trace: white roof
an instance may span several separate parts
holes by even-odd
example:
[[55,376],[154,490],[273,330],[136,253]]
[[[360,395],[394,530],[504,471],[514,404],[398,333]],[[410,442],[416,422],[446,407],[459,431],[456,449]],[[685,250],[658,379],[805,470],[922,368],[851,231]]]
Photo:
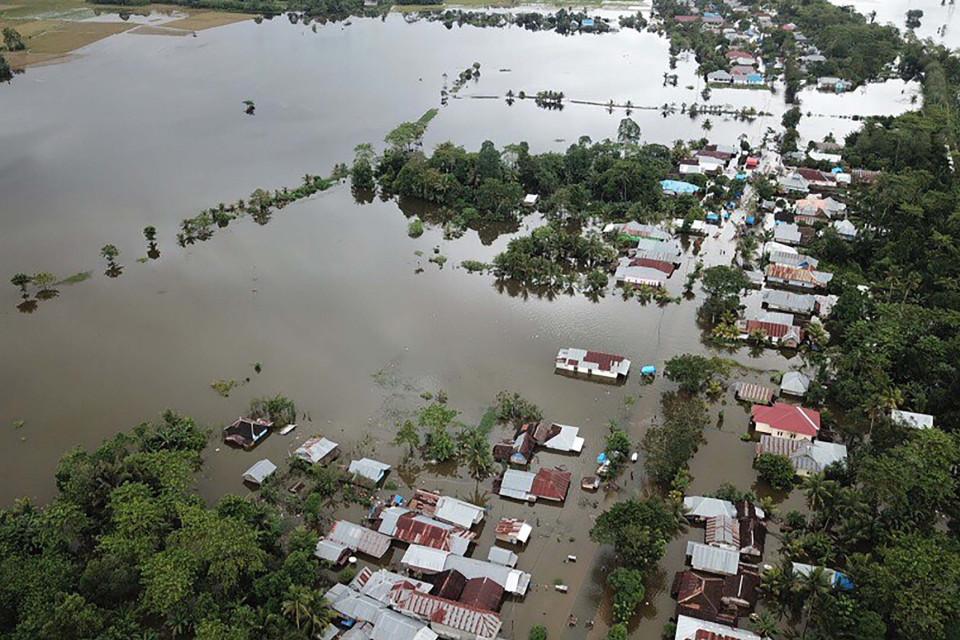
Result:
[[315,549],[314,556],[331,563],[337,563],[345,551],[349,548],[337,542],[325,538],[318,541]]
[[435,640],[439,637],[437,633],[421,622],[392,610],[384,609],[378,613],[371,636],[371,640]]
[[434,517],[438,519],[458,526],[469,530],[483,519],[485,511],[482,507],[452,497],[442,496],[437,501],[434,513]]
[[499,495],[514,498],[520,500],[526,500],[530,497],[530,493],[535,479],[535,473],[513,469],[507,469],[502,477]]
[[847,456],[847,449],[845,445],[837,443],[815,440],[809,446],[806,452],[819,466],[821,470],[833,463],[846,460]]
[[515,567],[519,559],[518,555],[516,553],[500,547],[492,546],[489,551],[488,556],[488,560],[493,563],[513,568]]
[[401,560],[401,564],[420,571],[434,573],[438,573],[444,570],[445,564],[450,552],[420,545],[412,544],[408,547]]
[[789,371],[784,373],[781,381],[780,388],[781,392],[797,396],[803,396],[808,390],[811,382],[809,377],[798,371]]
[[934,426],[934,416],[926,414],[897,410],[891,410],[891,417],[894,421],[904,426],[919,429],[926,429]]
[[791,241],[798,244],[801,241],[802,237],[796,224],[788,223],[780,224],[775,227],[774,238],[779,241]]
[[389,548],[391,543],[391,538],[373,530],[345,520],[338,520],[333,525],[326,538],[351,549],[359,551],[378,558],[383,556]]
[[554,425],[560,427],[560,432],[555,436],[543,443],[546,448],[560,451],[568,452],[572,451],[577,453],[581,452],[585,442],[584,439],[578,436],[579,431],[578,427],[556,424]]
[[686,552],[691,558],[691,566],[695,569],[725,575],[737,575],[739,562],[739,552],[712,546],[688,540]]
[[740,629],[717,623],[700,620],[683,615],[679,615],[676,624],[676,629],[674,640],[695,640],[698,631],[702,630],[715,634],[721,638],[728,638],[736,640],[762,640],[760,636],[748,630]]
[[845,236],[854,237],[857,235],[857,230],[853,223],[846,219],[842,220],[836,220],[831,224],[838,233]]
[[784,253],[797,254],[798,250],[791,246],[776,242],[771,241],[764,244],[764,254],[767,255],[775,252]]
[[526,194],[524,198],[524,204],[536,204],[540,197],[536,194]]
[[433,587],[432,584],[382,569],[373,572],[368,568],[364,568],[348,585],[353,589],[364,595],[375,599],[385,604],[391,604],[391,591],[394,585],[403,582],[411,585],[417,590],[424,593],[429,593]]
[[704,518],[718,516],[726,516],[734,518],[737,516],[736,508],[733,503],[725,500],[700,496],[690,496],[684,498],[684,506],[687,511],[687,515],[699,518]]
[[382,510],[380,514],[380,524],[376,531],[385,535],[393,536],[396,531],[399,518],[404,515],[411,512],[410,510],[402,507],[392,506]]
[[391,465],[367,458],[352,461],[349,466],[349,473],[358,475],[376,483],[380,481],[387,472],[391,469]]
[[244,480],[258,485],[275,472],[277,468],[269,459],[262,459],[249,468],[242,476]]
[[528,589],[531,578],[530,574],[519,570],[485,561],[451,554],[447,558],[444,569],[450,569],[458,571],[468,579],[483,577],[489,578],[500,585],[505,591],[519,595],[524,595]]
[[293,452],[295,456],[314,464],[321,461],[328,455],[338,448],[338,444],[329,440],[324,437],[314,437],[307,440]]

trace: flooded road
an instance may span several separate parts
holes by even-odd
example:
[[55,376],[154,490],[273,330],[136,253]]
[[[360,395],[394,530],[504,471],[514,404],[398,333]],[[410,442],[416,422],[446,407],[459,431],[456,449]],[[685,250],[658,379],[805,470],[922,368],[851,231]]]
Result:
[[[320,432],[354,452],[397,463],[402,453],[390,444],[397,419],[421,405],[420,392],[444,390],[465,422],[477,422],[501,389],[519,392],[543,408],[546,418],[580,426],[588,444],[579,459],[542,453],[534,466],[564,464],[578,478],[591,473],[610,419],[621,420],[635,441],[659,411],[659,395],[674,386],[660,377],[651,385],[604,386],[553,375],[553,359],[559,347],[580,346],[626,354],[640,367],[686,352],[706,352],[696,321],[697,299],[664,306],[622,300],[615,291],[596,304],[583,297],[523,298],[498,291],[489,276],[468,274],[455,266],[465,259],[489,260],[507,244],[506,235],[485,246],[474,232],[449,243],[436,228],[413,240],[405,234],[411,206],[379,201],[360,205],[343,186],[283,209],[266,227],[239,220],[207,242],[182,250],[173,241],[179,221],[215,204],[244,198],[254,189],[296,185],[304,173],[327,174],[335,162],[350,162],[356,143],[377,142],[396,125],[438,105],[443,78],[480,61],[483,77],[463,90],[429,126],[425,148],[449,139],[473,149],[487,138],[500,145],[527,139],[533,151],[562,150],[582,135],[613,138],[623,111],[576,104],[555,112],[476,96],[554,88],[580,100],[631,100],[640,107],[698,102],[701,87],[691,58],[680,59],[677,87],[663,87],[668,45],[652,33],[570,37],[512,29],[453,28],[386,18],[311,29],[279,18],[258,25],[248,21],[183,38],[125,33],[89,46],[68,64],[35,68],[0,89],[0,273],[51,271],[62,277],[90,270],[92,279],[67,286],[31,314],[18,313],[16,289],[0,286],[0,452],[7,480],[0,489],[3,505],[25,495],[43,502],[53,495],[55,462],[71,446],[95,447],[102,439],[172,408],[216,427],[237,418],[253,397],[283,393],[310,417],[291,436],[273,435],[253,453],[209,446],[200,489],[207,498],[244,491],[239,475],[259,457],[280,462],[304,437]],[[505,605],[505,631],[522,638],[536,622],[568,637],[584,637],[602,597],[604,559],[587,539],[592,520],[611,501],[644,489],[640,465],[619,495],[586,495],[574,486],[564,507],[528,506],[487,497],[491,512],[475,555],[485,555],[497,517],[517,514],[538,524],[520,563],[538,585],[523,602]],[[711,102],[771,112],[749,123],[714,115],[709,134],[701,127],[705,119],[638,108],[632,115],[650,143],[704,137],[730,145],[743,133],[755,142],[781,119],[780,96],[765,91],[715,91]],[[752,446],[737,439],[746,426],[746,411],[727,398],[722,430],[712,426],[693,464],[693,491],[710,491],[726,480],[750,488]],[[675,557],[633,637],[654,640],[674,609],[667,594]],[[762,380],[788,365],[773,351],[755,356],[744,350],[730,354]],[[424,474],[416,483],[471,499],[475,481]],[[120,248],[123,276],[106,279],[98,252],[108,242]],[[158,228],[161,258],[141,265],[146,224]],[[727,260],[722,242],[705,242],[702,251],[707,265]],[[210,388],[214,380],[248,378],[225,399]],[[678,295],[693,255],[669,283]],[[436,246],[449,260],[443,269],[426,261]],[[570,611],[581,619],[578,629],[563,631]],[[256,116],[243,114],[245,99],[256,101]],[[571,586],[567,595],[552,590],[554,579]],[[602,636],[603,612],[591,637]],[[578,563],[556,563],[572,552]]]

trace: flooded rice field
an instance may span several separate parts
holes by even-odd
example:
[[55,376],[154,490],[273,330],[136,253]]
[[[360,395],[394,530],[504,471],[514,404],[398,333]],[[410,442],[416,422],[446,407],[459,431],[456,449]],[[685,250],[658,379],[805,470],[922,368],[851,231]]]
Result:
[[[66,64],[34,68],[0,89],[0,222],[0,273],[52,271],[62,277],[91,270],[92,278],[67,286],[28,315],[17,311],[17,290],[0,286],[0,426],[24,420],[22,429],[0,428],[0,459],[6,472],[0,498],[8,506],[16,497],[51,498],[56,460],[71,446],[89,447],[170,407],[214,426],[234,420],[253,397],[284,393],[309,417],[289,436],[274,435],[252,453],[210,445],[200,491],[210,498],[244,490],[239,475],[259,457],[280,461],[304,438],[317,432],[341,443],[347,457],[360,453],[396,464],[402,455],[391,443],[397,420],[422,404],[421,392],[444,390],[464,421],[476,423],[501,389],[515,390],[542,407],[546,418],[580,426],[587,445],[579,458],[543,452],[533,466],[564,465],[578,478],[592,473],[609,419],[621,420],[635,441],[658,415],[660,395],[674,386],[660,377],[646,386],[635,376],[619,387],[555,376],[552,363],[558,347],[579,346],[625,354],[638,366],[687,352],[707,352],[696,319],[697,298],[663,306],[622,300],[615,292],[595,303],[583,297],[516,296],[456,266],[464,259],[491,260],[510,236],[445,240],[437,228],[414,240],[407,236],[407,216],[422,214],[422,204],[378,200],[358,204],[345,185],[288,207],[265,226],[239,220],[207,242],[181,249],[173,242],[179,221],[203,208],[245,197],[254,189],[295,185],[304,173],[326,175],[336,162],[349,162],[358,142],[379,143],[393,126],[439,104],[444,77],[480,61],[483,75],[440,110],[425,136],[426,149],[448,139],[472,149],[488,138],[499,145],[526,140],[534,151],[562,150],[581,136],[614,137],[624,110],[579,104],[548,112],[527,101],[507,106],[505,91],[556,89],[584,101],[632,101],[645,141],[664,143],[707,136],[731,144],[743,133],[756,143],[782,117],[782,95],[759,91],[714,90],[711,102],[770,113],[747,122],[720,115],[693,120],[678,108],[702,100],[692,57],[679,60],[677,86],[663,86],[669,45],[655,35],[627,30],[614,34],[565,37],[552,33],[408,23],[397,15],[311,29],[279,18],[259,24],[247,21],[185,37],[124,33],[91,45]],[[505,633],[520,638],[537,622],[568,638],[603,635],[605,555],[588,541],[589,526],[607,503],[645,488],[640,464],[624,475],[619,493],[587,495],[574,486],[564,507],[512,503],[487,495],[491,483],[425,471],[394,474],[395,481],[480,500],[492,509],[477,549],[488,548],[497,517],[519,514],[538,525],[519,563],[536,585],[522,602],[505,604]],[[711,491],[726,480],[746,490],[753,485],[752,445],[739,440],[748,414],[730,395],[714,407],[706,442],[693,461],[691,493]],[[821,114],[894,113],[909,108],[908,89],[892,84],[841,96],[804,95],[805,108]],[[668,594],[671,575],[682,563],[682,539],[672,545],[633,637],[654,640],[674,610]],[[689,260],[671,279],[670,292],[678,296],[696,253],[708,265],[730,261],[732,232],[728,225],[719,236],[687,247]],[[790,364],[780,353],[727,353],[745,367],[739,377],[761,382]],[[842,118],[804,118],[803,136],[843,135],[857,124]],[[122,277],[106,278],[97,251],[109,242],[121,249]],[[139,264],[147,224],[158,228],[161,259]],[[212,380],[248,378],[225,399],[210,388]],[[427,261],[436,246],[449,259],[443,269]],[[563,625],[570,612],[582,622],[573,630]],[[242,112],[247,98],[256,102],[256,116]],[[570,586],[568,595],[553,591],[555,579]],[[664,117],[661,105],[675,104],[679,112]],[[577,563],[557,562],[570,553]],[[582,623],[596,619],[593,633]]]

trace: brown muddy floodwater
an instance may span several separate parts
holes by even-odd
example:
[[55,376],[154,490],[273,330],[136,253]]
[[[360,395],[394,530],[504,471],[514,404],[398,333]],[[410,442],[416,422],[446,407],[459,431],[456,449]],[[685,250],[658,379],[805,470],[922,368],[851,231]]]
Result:
[[[697,300],[662,307],[622,301],[615,293],[595,304],[582,297],[525,298],[498,291],[490,279],[455,267],[465,258],[488,260],[507,244],[507,235],[484,245],[473,231],[453,242],[433,228],[417,240],[406,237],[407,218],[417,205],[380,201],[359,205],[343,186],[282,210],[264,227],[242,219],[205,242],[181,251],[173,241],[179,221],[207,207],[245,197],[256,187],[296,186],[304,173],[327,174],[335,162],[351,160],[356,143],[379,142],[392,127],[438,105],[443,78],[479,61],[483,76],[440,111],[426,135],[426,148],[448,139],[474,149],[486,138],[500,145],[527,139],[533,150],[563,149],[582,135],[612,138],[623,112],[575,105],[550,113],[525,104],[469,97],[556,88],[570,97],[654,106],[697,102],[701,87],[691,60],[680,60],[678,87],[662,87],[668,44],[649,32],[570,37],[511,29],[453,28],[392,17],[317,28],[292,25],[285,19],[239,23],[185,38],[125,33],[89,46],[67,64],[31,69],[0,89],[0,273],[52,271],[62,277],[91,269],[92,279],[66,287],[31,314],[17,312],[18,293],[6,283],[0,289],[0,463],[3,467],[2,504],[24,496],[43,502],[53,495],[55,462],[71,446],[94,447],[104,438],[172,408],[216,427],[237,418],[252,397],[283,392],[309,416],[291,436],[273,435],[252,454],[210,445],[199,490],[209,498],[244,490],[239,475],[262,456],[279,462],[306,436],[320,432],[355,452],[398,463],[401,453],[390,445],[396,419],[420,405],[419,393],[444,389],[465,421],[477,421],[500,389],[516,390],[541,406],[548,418],[582,427],[588,445],[579,459],[543,453],[535,465],[564,465],[574,472],[575,485],[564,507],[523,505],[481,495],[492,510],[476,553],[484,556],[494,534],[490,522],[503,515],[522,515],[538,525],[520,563],[537,584],[523,602],[506,604],[504,633],[522,639],[531,625],[542,622],[558,637],[588,637],[585,620],[598,620],[592,638],[604,634],[603,579],[608,560],[588,539],[589,527],[606,503],[644,489],[640,465],[618,495],[584,495],[578,479],[592,472],[609,419],[623,420],[635,440],[656,416],[667,381],[606,386],[553,375],[556,349],[567,345],[624,353],[638,366],[686,352],[707,352],[695,321]],[[693,465],[693,492],[710,491],[726,480],[750,488],[752,446],[737,439],[746,426],[746,411],[727,397],[722,430],[712,425]],[[756,143],[781,115],[780,97],[763,91],[715,91],[713,101],[772,112],[750,124],[715,115],[710,138],[731,144],[743,133]],[[676,543],[632,637],[654,640],[673,611],[667,585],[682,562]],[[665,143],[704,136],[703,120],[640,109],[633,114],[648,141]],[[393,478],[471,498],[475,481],[425,472]],[[788,364],[780,354],[731,353],[761,381]],[[698,249],[708,265],[730,260],[730,228]],[[108,242],[121,249],[122,277],[106,278],[97,253]],[[161,259],[140,264],[144,225],[158,227]],[[252,378],[223,399],[209,387],[212,380]],[[872,99],[859,111],[903,108],[898,95],[883,105]],[[449,259],[443,270],[425,260],[436,245]],[[670,285],[678,294],[692,258]],[[256,116],[245,116],[241,102],[255,100]],[[571,611],[582,621],[574,630],[563,624]],[[552,590],[555,579],[571,586],[568,595]]]

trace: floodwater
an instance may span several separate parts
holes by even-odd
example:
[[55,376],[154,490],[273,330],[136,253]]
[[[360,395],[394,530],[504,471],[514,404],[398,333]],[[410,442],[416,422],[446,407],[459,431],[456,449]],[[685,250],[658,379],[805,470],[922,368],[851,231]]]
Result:
[[[256,187],[296,186],[304,174],[327,174],[335,162],[350,161],[357,142],[379,142],[392,127],[438,105],[444,77],[480,61],[483,77],[460,92],[430,125],[424,147],[449,139],[473,149],[488,138],[500,145],[527,139],[534,151],[561,150],[580,136],[613,137],[623,112],[579,104],[554,112],[477,96],[555,88],[576,99],[654,106],[700,102],[692,59],[680,60],[678,87],[663,87],[668,45],[649,32],[566,37],[517,29],[453,28],[394,17],[312,29],[277,18],[259,25],[249,21],[180,38],[124,33],[87,47],[67,64],[36,68],[0,87],[0,273],[51,271],[63,277],[90,269],[91,280],[67,286],[31,314],[18,313],[19,294],[11,285],[0,286],[0,462],[5,470],[0,499],[5,506],[23,495],[43,502],[53,496],[55,462],[71,446],[95,447],[102,439],[173,408],[215,427],[236,419],[252,397],[283,392],[308,416],[291,436],[274,435],[250,454],[211,444],[199,488],[209,498],[244,490],[239,475],[260,457],[279,462],[305,437],[319,432],[343,444],[347,452],[398,463],[402,453],[390,445],[396,420],[421,404],[420,392],[445,390],[465,422],[476,422],[502,388],[519,392],[542,407],[548,419],[581,426],[588,444],[580,458],[541,453],[536,465],[565,464],[579,478],[591,474],[609,419],[621,420],[636,441],[658,413],[659,395],[673,386],[660,378],[647,387],[634,377],[621,387],[557,377],[551,364],[558,348],[571,345],[624,353],[638,366],[686,352],[706,352],[695,317],[698,300],[662,306],[623,300],[614,292],[596,304],[583,297],[514,297],[494,286],[490,276],[469,274],[455,266],[465,259],[488,260],[506,245],[508,235],[484,245],[473,231],[453,242],[433,228],[417,240],[406,236],[407,217],[417,205],[380,201],[359,205],[343,185],[282,210],[264,227],[246,219],[183,251],[173,241],[179,221],[209,206],[245,197]],[[586,537],[592,521],[608,502],[644,489],[640,465],[618,495],[585,495],[574,485],[564,507],[522,505],[486,496],[492,513],[474,555],[484,556],[494,535],[490,522],[504,515],[524,516],[538,525],[519,567],[534,574],[535,587],[523,602],[505,605],[505,632],[520,639],[537,622],[566,637],[587,637],[584,621],[597,619],[591,637],[601,637],[606,621],[602,584],[607,560]],[[710,491],[726,480],[750,488],[752,445],[737,438],[746,428],[746,412],[728,397],[693,463],[693,491]],[[780,97],[764,91],[716,91],[711,102],[772,112],[750,124],[714,115],[711,139],[732,144],[743,133],[755,142],[781,119]],[[700,119],[639,109],[633,114],[648,141],[665,143],[707,135]],[[676,545],[633,637],[655,639],[672,613],[667,587],[678,566]],[[732,355],[759,381],[792,364],[773,351],[754,356],[744,349]],[[423,473],[407,480],[469,499],[475,492],[474,480]],[[697,249],[708,265],[730,260],[730,226]],[[121,250],[122,276],[105,278],[98,248],[110,242]],[[158,228],[161,259],[143,263],[145,225]],[[212,380],[248,378],[225,399],[209,388]],[[444,269],[426,261],[436,247],[449,259]],[[669,286],[678,295],[693,256]],[[256,116],[243,114],[245,99],[256,101]],[[565,631],[564,622],[572,611],[580,625]],[[568,595],[553,590],[555,579],[570,585]],[[579,556],[577,563],[559,564],[569,553]]]
[[923,10],[920,27],[914,30],[917,36],[924,39],[929,38],[950,48],[960,47],[960,20],[957,16],[956,5],[948,0],[837,0],[835,4],[852,7],[862,14],[869,17],[875,11],[875,22],[882,24],[891,24],[905,31],[906,15],[909,10]]

